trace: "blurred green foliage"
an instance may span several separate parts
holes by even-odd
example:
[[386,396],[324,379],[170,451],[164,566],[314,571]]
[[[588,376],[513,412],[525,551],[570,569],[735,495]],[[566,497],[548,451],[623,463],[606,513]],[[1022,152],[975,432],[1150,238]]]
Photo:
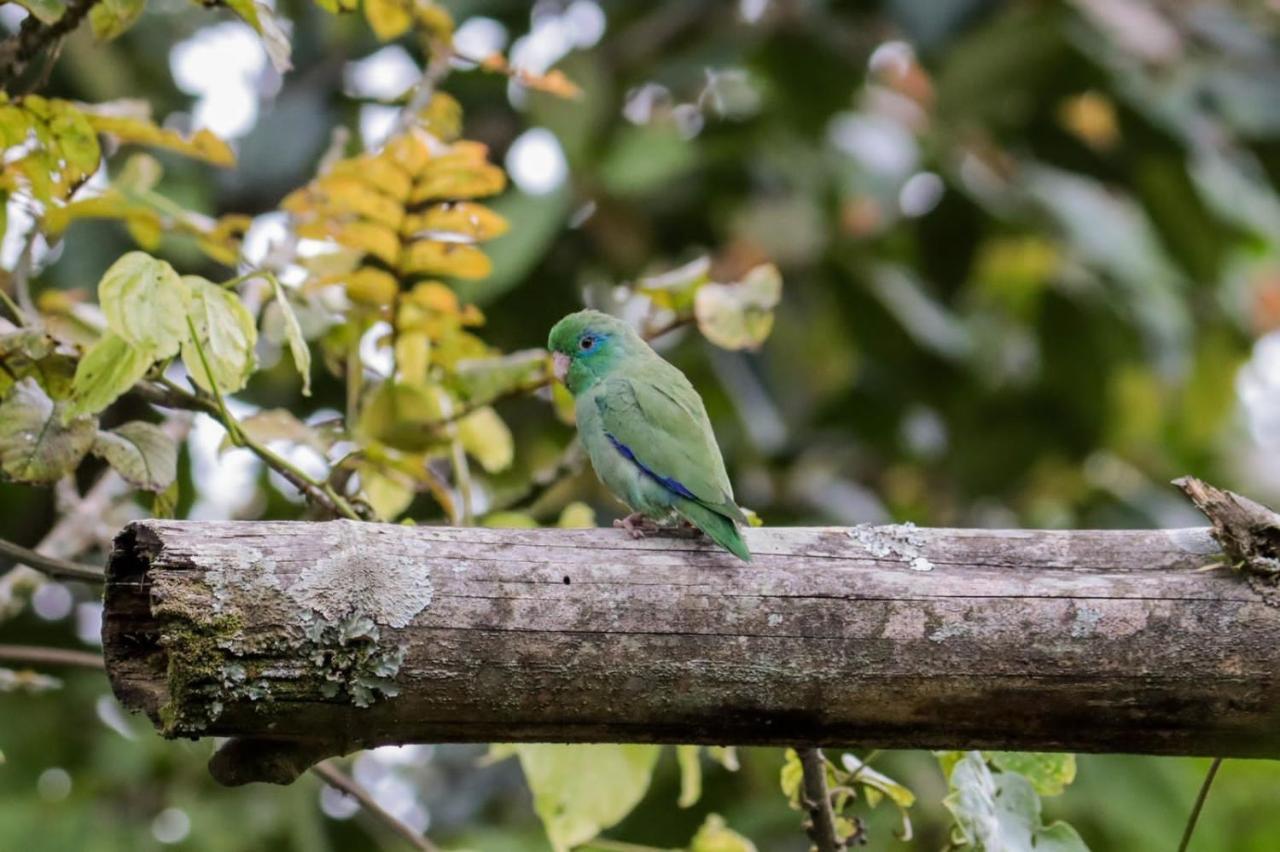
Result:
[[[489,245],[490,275],[454,284],[460,300],[484,309],[483,340],[507,353],[541,346],[552,322],[584,302],[642,318],[651,305],[632,285],[708,254],[712,281],[734,281],[768,261],[787,282],[769,341],[758,353],[719,351],[684,329],[659,341],[705,396],[740,499],[773,525],[899,520],[931,525],[1089,527],[1197,525],[1199,519],[1165,483],[1188,472],[1265,499],[1280,496],[1280,367],[1260,357],[1280,329],[1280,56],[1275,12],[1264,2],[1170,4],[1138,0],[803,2],[538,2],[460,0],[446,4],[460,25],[481,17],[524,44],[524,57],[550,56],[583,94],[569,101],[526,89],[495,73],[453,72],[443,86],[463,106],[463,138],[485,142],[516,184],[490,205],[511,227]],[[208,744],[164,743],[138,720],[122,720],[99,673],[65,672],[62,690],[0,694],[0,849],[336,850],[397,843],[375,822],[325,816],[316,778],[269,790],[220,790],[206,776]],[[313,177],[337,127],[356,131],[386,105],[351,84],[350,67],[384,47],[360,16],[331,14],[306,0],[280,0],[273,16],[290,21],[291,70],[282,75],[265,60],[249,79],[254,118],[235,141],[237,168],[222,171],[169,152],[135,163],[130,223],[86,218],[71,222],[36,278],[36,296],[67,311],[142,237],[183,273],[228,278],[209,242],[221,217],[269,214]],[[430,836],[452,849],[541,850],[548,846],[514,761],[478,768],[484,749],[440,746],[356,763],[361,782],[431,816]],[[230,11],[155,0],[130,29],[103,45],[84,26],[69,37],[42,93],[69,102],[144,99],[159,122],[186,131],[200,94],[179,87],[175,44],[196,44],[237,20]],[[1173,849],[1207,761],[1081,755],[1075,783],[1044,801],[1044,823],[1067,819],[1092,850]],[[666,749],[640,804],[608,836],[669,849],[686,845],[713,812],[764,850],[803,850],[797,815],[779,791],[782,751],[750,749],[734,774],[707,764],[697,805],[679,809],[681,767]],[[511,468],[476,482],[499,522],[550,522],[618,511],[580,461],[563,456],[572,431],[541,401],[522,396],[498,402],[515,447]],[[1228,761],[1209,800],[1193,849],[1272,851],[1280,828],[1270,797],[1280,772],[1271,762]],[[177,457],[177,516],[301,517],[306,511],[266,472],[216,476],[194,440]],[[951,832],[947,783],[930,753],[883,754],[874,765],[915,792],[913,842],[899,842],[894,808],[861,809],[875,849],[943,848]],[[92,592],[35,591],[0,585],[0,642],[95,646]],[[346,407],[344,384],[317,368],[313,396],[302,397],[291,359],[271,350],[239,399],[321,420]],[[61,517],[55,490],[0,483],[0,538],[34,545]],[[143,499],[83,519],[90,560],[121,522],[159,506]],[[210,219],[158,234],[151,188]],[[557,181],[555,159],[516,157],[530,127],[551,132],[568,168]],[[121,30],[138,5],[118,2],[90,22],[100,33]],[[129,399],[110,411],[104,428],[151,415]],[[394,4],[379,4],[374,26],[385,36],[398,28]],[[439,519],[440,507],[421,495],[407,509],[419,521]],[[76,477],[86,490],[103,467],[90,457]],[[242,2],[231,7],[270,36],[271,27]],[[20,241],[10,233],[2,253],[12,273]],[[421,42],[404,38],[409,57],[425,66]]]

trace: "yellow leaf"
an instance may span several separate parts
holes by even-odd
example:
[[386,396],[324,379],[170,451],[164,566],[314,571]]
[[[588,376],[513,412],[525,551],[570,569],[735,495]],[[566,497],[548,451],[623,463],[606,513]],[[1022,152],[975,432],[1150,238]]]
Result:
[[378,441],[390,447],[407,452],[424,452],[440,445],[442,436],[438,428],[442,415],[438,394],[442,393],[441,389],[400,382],[387,381],[378,386],[369,396],[360,414],[356,432],[363,441]]
[[413,479],[402,472],[388,466],[365,464],[358,468],[363,496],[381,521],[392,521],[402,513],[411,504],[416,491]]
[[510,430],[493,408],[485,406],[472,412],[458,421],[457,426],[458,438],[465,450],[478,461],[484,470],[489,473],[499,472],[509,467],[514,459],[514,442]]
[[159,127],[148,119],[127,115],[116,115],[102,110],[104,105],[86,109],[85,115],[89,124],[96,132],[114,136],[122,142],[141,144],[171,150],[224,167],[235,166],[235,155],[226,143],[206,129],[198,130],[189,137],[184,137],[177,132]]
[[768,336],[772,328],[774,319],[773,310],[781,299],[782,283],[778,269],[771,264],[766,264],[750,270],[741,282],[726,284],[712,282],[703,285],[697,290],[694,301],[694,311],[700,331],[711,342],[725,349],[757,349]]
[[557,526],[563,528],[592,528],[596,526],[596,520],[594,510],[587,504],[579,501],[575,501],[565,506],[561,513],[557,522]]
[[408,197],[412,184],[409,174],[389,159],[367,156],[339,161],[330,168],[329,175],[342,175],[351,176],[368,183],[385,194],[396,200],[403,201]]
[[452,41],[455,26],[454,21],[448,10],[438,3],[427,0],[417,0],[415,7],[416,17],[419,25],[426,33],[428,37],[445,42]]
[[389,305],[394,299],[399,289],[398,283],[394,276],[383,270],[367,267],[363,267],[345,277],[345,284],[348,297],[357,303],[377,307]]
[[413,22],[412,3],[407,0],[365,0],[364,6],[365,16],[375,35],[382,41],[388,41],[398,37],[408,30]]
[[490,240],[505,233],[509,226],[504,218],[483,205],[471,202],[436,203],[420,213],[412,213],[405,217],[401,230],[402,234],[412,238],[445,234],[456,234],[474,241]]
[[[311,185],[307,198],[315,211],[323,215],[357,215],[392,228],[399,228],[404,217],[404,209],[399,202],[379,191],[368,183],[351,176],[330,174],[320,178]],[[294,206],[281,205],[290,212],[302,212]],[[296,193],[287,198],[285,202],[292,202]]]
[[419,179],[410,196],[410,202],[416,204],[424,201],[477,198],[497,194],[506,187],[506,175],[502,170],[487,161],[487,146],[477,142],[463,141],[454,144],[448,153],[433,159]]
[[455,315],[460,313],[460,304],[456,293],[444,284],[436,281],[419,282],[405,297],[405,306],[416,306],[426,310]]
[[382,156],[389,158],[398,166],[411,175],[417,175],[426,165],[432,156],[428,143],[421,137],[420,133],[412,131],[395,137],[388,141],[382,152]]
[[442,142],[451,142],[460,136],[462,124],[462,108],[458,101],[447,93],[436,90],[432,95],[428,103],[417,115],[417,123]]
[[491,269],[491,262],[483,252],[470,244],[441,242],[430,240],[422,240],[412,244],[405,249],[400,265],[401,272],[405,274],[448,276],[465,279],[478,279],[488,275]]
[[431,346],[429,337],[421,331],[410,331],[396,335],[394,351],[398,378],[408,383],[421,384],[427,380]]
[[385,226],[369,222],[359,221],[340,223],[321,221],[301,224],[298,228],[298,234],[303,237],[320,239],[329,238],[344,246],[361,250],[376,257],[389,265],[394,265],[400,252],[400,242],[396,233]]

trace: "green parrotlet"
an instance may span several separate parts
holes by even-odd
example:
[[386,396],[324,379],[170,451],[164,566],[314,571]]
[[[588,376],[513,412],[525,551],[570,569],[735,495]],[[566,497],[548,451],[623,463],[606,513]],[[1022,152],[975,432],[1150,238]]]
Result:
[[749,522],[737,504],[702,399],[683,373],[656,353],[627,323],[598,311],[585,310],[564,317],[550,330],[549,344],[556,374],[575,398],[575,410],[580,439],[600,480],[634,512],[619,524],[636,537],[663,522],[680,517],[739,558],[749,562],[751,557],[737,526]]

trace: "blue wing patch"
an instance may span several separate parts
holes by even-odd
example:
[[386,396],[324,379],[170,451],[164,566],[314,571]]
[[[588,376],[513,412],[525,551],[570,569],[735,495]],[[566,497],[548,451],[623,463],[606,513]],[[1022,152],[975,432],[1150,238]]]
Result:
[[630,448],[616,439],[612,434],[606,433],[607,437],[620,454],[638,466],[643,472],[662,485],[677,494],[691,500],[698,499],[689,489],[677,480],[673,478],[661,476],[640,462]]

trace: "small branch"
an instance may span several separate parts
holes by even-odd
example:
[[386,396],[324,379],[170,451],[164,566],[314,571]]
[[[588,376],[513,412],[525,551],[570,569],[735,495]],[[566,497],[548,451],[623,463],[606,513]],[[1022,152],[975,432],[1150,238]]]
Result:
[[804,783],[803,787],[804,797],[803,803],[809,815],[804,827],[818,852],[844,852],[848,848],[838,835],[827,784],[825,759],[820,748],[798,748],[797,752],[802,765]]
[[37,223],[33,221],[24,238],[24,242],[13,273],[13,280],[15,292],[19,307],[30,323],[39,326],[40,318],[30,291],[30,277],[32,272],[35,241],[39,233],[39,228]]
[[326,761],[312,767],[312,772],[321,778],[327,784],[356,799],[366,811],[416,848],[425,852],[440,852],[439,847],[381,807],[371,795],[353,779]]
[[100,570],[55,557],[47,556],[4,540],[0,539],[0,554],[45,574],[55,579],[64,580],[76,580],[94,583],[103,583],[105,578]]
[[78,27],[89,12],[100,0],[71,0],[62,17],[50,24],[44,24],[31,14],[24,20],[18,33],[0,44],[0,88],[11,95],[20,93],[14,90],[14,84],[25,72],[31,61],[42,51],[54,45]]
[[[272,450],[245,433],[222,403],[220,396],[210,399],[187,391],[166,377],[158,379],[158,387],[141,384],[135,389],[141,396],[158,405],[206,413],[218,419],[227,430],[234,445],[250,450],[315,504],[329,512],[332,516],[361,521],[360,516],[345,498],[327,483],[315,479]],[[202,355],[202,348],[197,345],[197,352]]]
[[1186,852],[1209,791],[1224,759],[1219,757],[1214,759],[1211,763],[1188,818],[1185,829],[1178,847],[1178,852]]
[[411,95],[408,101],[399,114],[391,136],[395,136],[406,132],[416,123],[418,114],[429,104],[438,85],[450,72],[449,60],[452,55],[452,50],[450,45],[432,39],[430,46],[430,58],[422,76]]
[[10,644],[0,644],[0,661],[30,663],[40,665],[71,666],[94,669],[100,671],[105,669],[103,657],[96,653],[59,648]]

